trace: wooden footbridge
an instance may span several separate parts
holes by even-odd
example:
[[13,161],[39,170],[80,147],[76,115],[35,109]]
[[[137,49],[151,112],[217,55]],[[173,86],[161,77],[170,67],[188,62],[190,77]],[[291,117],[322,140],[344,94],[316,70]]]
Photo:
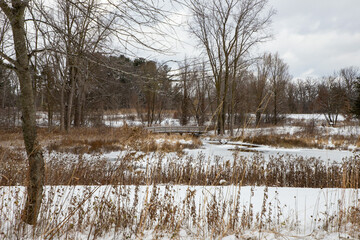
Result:
[[187,134],[200,135],[204,133],[206,129],[206,127],[204,126],[165,126],[167,127],[159,126],[156,126],[152,127],[146,127],[145,129],[154,133],[163,133],[172,134],[172,133]]

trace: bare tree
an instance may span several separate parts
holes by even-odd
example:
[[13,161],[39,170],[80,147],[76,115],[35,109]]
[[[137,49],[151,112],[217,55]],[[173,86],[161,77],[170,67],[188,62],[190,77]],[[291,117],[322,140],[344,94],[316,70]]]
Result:
[[61,72],[62,83],[61,106],[61,128],[68,130],[72,125],[81,126],[84,118],[83,114],[87,96],[92,90],[96,80],[89,68],[95,63],[101,65],[105,63],[98,60],[95,56],[100,53],[104,55],[112,54],[122,47],[122,51],[127,51],[130,55],[135,56],[135,49],[148,49],[160,51],[168,50],[158,39],[165,36],[160,24],[171,24],[171,21],[161,9],[162,5],[157,1],[142,1],[134,0],[128,1],[114,0],[100,0],[80,1],[56,0],[54,4],[36,1],[37,16],[43,19],[39,25],[44,39],[46,49],[49,50],[49,54],[56,54],[57,67],[62,67]]
[[288,113],[298,113],[298,92],[296,88],[296,84],[292,83],[294,82],[290,82],[287,84],[286,91],[287,107]]
[[181,70],[181,80],[180,78],[182,90],[181,109],[180,113],[181,111],[180,121],[181,125],[187,125],[190,117],[190,85],[191,71],[190,66],[187,59],[185,57],[183,64],[183,66],[180,66]]
[[279,114],[281,113],[284,106],[286,85],[290,81],[290,77],[288,65],[279,57],[278,52],[274,55],[270,55],[270,62],[271,66],[270,71],[270,88],[272,96],[272,102],[273,112],[272,110],[273,123],[276,125],[279,119]]
[[264,13],[268,0],[213,0],[209,1],[201,0],[189,0],[188,5],[192,12],[193,16],[190,25],[191,33],[198,39],[200,44],[204,49],[208,57],[214,79],[214,83],[216,91],[217,111],[217,128],[218,134],[224,134],[227,102],[227,97],[230,86],[231,77],[237,76],[238,66],[250,51],[253,46],[268,39],[271,36],[265,31],[269,25],[274,11],[270,9],[267,13]]
[[323,77],[321,84],[318,85],[318,93],[317,97],[318,111],[324,114],[328,124],[332,126],[336,126],[338,119],[338,115],[344,113],[346,108],[346,91],[341,85],[340,79],[336,75],[332,75],[334,76]]
[[191,102],[192,108],[194,112],[197,123],[199,126],[203,126],[207,117],[207,113],[211,103],[209,97],[207,97],[209,92],[211,88],[209,82],[209,77],[206,71],[206,64],[203,60],[199,67],[194,69],[193,79],[191,79],[195,82],[193,84],[195,89],[194,90],[194,95],[192,98]]
[[255,74],[255,78],[252,82],[252,90],[255,102],[256,127],[260,124],[261,116],[267,106],[268,100],[270,95],[268,94],[267,87],[269,79],[270,74],[271,62],[271,55],[266,53],[261,57],[256,64]]
[[73,119],[74,121],[74,126],[80,126],[83,118],[82,114],[90,79],[89,71],[89,65],[92,61],[91,56],[97,51],[103,50],[106,42],[110,34],[110,26],[116,17],[108,14],[102,7],[102,3],[96,0],[86,1],[77,1],[57,0],[54,5],[48,6],[42,3],[35,4],[38,15],[45,19],[44,24],[40,25],[45,43],[46,48],[58,54],[57,60],[64,62],[56,66],[63,66],[62,72],[64,72],[63,76],[62,97],[63,103],[61,103],[62,108],[61,113],[61,123],[65,125],[60,127],[69,130]]
[[29,163],[29,181],[27,189],[28,194],[22,218],[27,224],[36,224],[38,214],[41,206],[44,181],[44,161],[41,147],[37,139],[36,116],[36,111],[34,101],[34,94],[30,72],[29,59],[29,54],[31,54],[28,50],[26,38],[28,37],[25,28],[25,12],[30,1],[12,0],[10,4],[3,0],[0,0],[0,7],[3,13],[9,21],[11,26],[13,42],[12,43],[13,49],[6,49],[11,52],[15,52],[15,59],[11,58],[6,51],[0,51],[1,63],[8,68],[15,70],[19,80],[21,89],[20,98],[22,114],[22,125],[24,142]]
[[298,79],[296,82],[297,96],[298,94],[297,101],[298,109],[299,113],[313,113],[315,112],[315,108],[318,91],[318,79],[309,77],[304,80],[305,79]]
[[15,127],[16,125],[18,115],[17,102],[18,97],[17,96],[18,83],[16,75],[13,71],[6,68],[0,65],[0,127]]
[[357,79],[360,75],[360,69],[356,67],[346,67],[348,68],[344,68],[339,71],[339,76],[341,81],[341,85],[342,85],[346,92],[346,100],[347,98],[346,105],[346,109],[347,107],[346,113],[351,113],[351,109],[352,109],[355,103],[357,96],[356,89],[356,85]]

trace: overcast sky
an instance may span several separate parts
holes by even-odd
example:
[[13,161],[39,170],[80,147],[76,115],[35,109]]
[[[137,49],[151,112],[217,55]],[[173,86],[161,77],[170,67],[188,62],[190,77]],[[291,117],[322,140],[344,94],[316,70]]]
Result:
[[347,66],[360,66],[360,0],[270,0],[270,4],[276,9],[277,13],[273,19],[274,40],[267,43],[262,47],[265,51],[279,52],[280,56],[287,62],[290,67],[291,74],[295,77],[320,76],[329,75],[335,71]]
[[[360,0],[269,0],[269,4],[278,12],[273,18],[272,30],[275,38],[259,47],[259,52],[278,52],[289,66],[291,75],[295,78],[305,78],[309,76],[326,76],[332,74],[342,68],[352,66],[360,66]],[[185,31],[177,31],[179,36],[185,43],[176,43],[174,49],[179,54],[165,57],[155,56],[156,60],[165,61],[170,59],[181,60],[185,57],[199,56],[199,51],[194,50],[190,45],[195,45],[196,40],[188,35]],[[186,23],[186,12],[181,21]]]

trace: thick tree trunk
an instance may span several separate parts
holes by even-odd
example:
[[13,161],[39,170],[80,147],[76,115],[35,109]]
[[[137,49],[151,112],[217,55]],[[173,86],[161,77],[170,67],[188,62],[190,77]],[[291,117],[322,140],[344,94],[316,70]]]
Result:
[[27,198],[22,217],[23,221],[29,224],[35,225],[36,223],[38,214],[41,206],[44,181],[44,162],[42,150],[37,140],[36,119],[36,114],[34,100],[34,95],[29,66],[29,62],[26,41],[26,34],[24,26],[24,11],[27,6],[26,3],[18,1],[12,1],[12,8],[10,12],[7,12],[2,2],[2,9],[10,20],[13,34],[15,52],[16,54],[16,61],[15,66],[17,75],[19,79],[21,92],[20,97],[22,112],[22,126],[24,142],[29,162],[29,182],[27,188]]

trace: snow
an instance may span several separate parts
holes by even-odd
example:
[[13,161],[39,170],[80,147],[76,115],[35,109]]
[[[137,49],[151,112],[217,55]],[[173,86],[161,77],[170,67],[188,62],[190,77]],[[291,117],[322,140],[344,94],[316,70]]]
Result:
[[[220,207],[224,203],[231,203],[239,197],[240,208],[239,215],[246,211],[253,211],[255,225],[240,234],[244,236],[257,234],[260,239],[275,239],[279,236],[289,239],[312,239],[316,236],[327,236],[327,239],[337,239],[338,235],[346,236],[346,232],[337,232],[336,219],[340,212],[351,206],[358,206],[360,196],[357,189],[319,189],[297,188],[254,187],[248,186],[184,186],[178,185],[172,186],[158,185],[159,196],[164,196],[165,193],[170,194],[173,200],[172,204],[176,205],[180,211],[185,211],[185,199],[189,191],[193,192],[197,213],[203,215],[198,218],[206,223],[207,208],[202,207],[211,205],[215,195]],[[83,199],[87,199],[80,209],[90,216],[95,215],[97,208],[92,207],[101,200],[121,204],[121,208],[130,208],[134,200],[135,186],[47,186],[45,190],[44,205],[49,208],[41,216],[39,225],[50,221],[56,215],[56,221],[60,223],[64,219],[66,219]],[[13,227],[19,221],[20,211],[24,205],[25,187],[0,187],[0,217],[1,221],[0,228],[0,234],[14,231]],[[138,211],[134,214],[140,219],[141,210],[147,207],[148,195],[152,192],[153,186],[140,186],[138,190]],[[270,225],[271,229],[265,228],[260,232],[258,228],[255,216],[263,217],[264,225]],[[224,215],[224,219],[217,219],[218,224],[225,224],[228,220],[230,212]],[[74,214],[69,221],[69,225],[77,221],[78,214]],[[327,231],[324,227],[330,218],[334,221]],[[190,224],[185,224],[195,233],[200,229]],[[184,226],[183,233],[185,238],[190,239],[195,236],[186,234],[187,230]],[[230,231],[224,239],[237,239]],[[121,198],[128,199],[128,202],[121,203]],[[211,232],[205,232],[206,238],[211,236]],[[47,202],[54,203],[46,206]],[[152,232],[146,232],[151,236]],[[123,196],[122,192],[128,194]],[[187,218],[186,222],[192,220]]]
[[[286,118],[290,119],[301,120],[313,120],[322,121],[326,121],[325,115],[323,114],[286,114]],[[343,115],[339,114],[338,117],[338,121],[344,121],[345,119]]]
[[[312,157],[319,158],[324,161],[340,162],[344,158],[354,156],[353,151],[341,150],[315,149],[296,148],[292,149],[284,148],[278,148],[262,145],[249,144],[240,142],[229,142],[226,144],[219,144],[219,142],[213,141],[203,141],[203,145],[201,149],[185,149],[186,153],[195,158],[200,154],[204,154],[208,158],[213,158],[216,156],[220,157],[223,161],[232,160],[234,157],[234,151],[239,150],[237,152],[239,156],[250,157],[254,155],[259,153],[264,155],[265,160],[269,160],[270,156],[283,155],[289,155],[306,157],[307,158]],[[247,151],[240,151],[245,150]]]
[[[248,136],[246,137],[261,135],[269,135],[273,134],[280,135],[294,135],[300,133],[304,131],[304,127],[292,126],[280,126],[276,127],[272,127],[254,128],[249,128],[239,129],[236,135],[243,136]],[[322,136],[332,136],[336,135],[349,136],[356,136],[360,135],[360,126],[340,126],[336,127],[322,126],[317,126],[315,130]]]
[[123,127],[124,125],[135,126],[144,126],[144,124],[140,121],[131,121],[122,119],[120,120],[104,120],[104,124],[107,126],[112,127]]
[[[136,115],[116,114],[114,115],[105,115],[103,118],[103,122],[106,126],[115,127],[121,127],[125,125],[125,124],[131,126],[147,126],[147,122],[143,122],[139,119],[136,118]],[[164,118],[160,123],[158,122],[153,123],[158,126],[180,126],[180,121],[177,119],[168,118]]]
[[[330,240],[341,239],[359,239],[359,231],[354,235],[348,231],[352,227],[345,224],[340,228],[336,226],[339,216],[352,206],[359,207],[359,194],[358,189],[283,188],[256,186],[237,186],[229,185],[225,179],[219,179],[220,186],[157,185],[161,198],[170,189],[172,204],[185,213],[185,199],[189,191],[194,192],[194,200],[200,219],[197,226],[190,224],[191,216],[185,215],[190,219],[185,219],[186,224],[180,228],[178,237],[182,239],[192,239],[196,238],[209,239],[213,237],[210,231],[200,228],[206,225],[207,207],[215,196],[219,203],[230,203],[239,198],[240,207],[239,214],[253,210],[254,224],[248,229],[239,229],[238,233],[230,232],[225,233],[222,239],[230,240],[237,239],[326,239]],[[183,157],[176,157],[176,153],[152,153],[136,152],[131,149],[99,154],[84,154],[82,158],[92,161],[103,158],[115,163],[128,154],[134,159],[133,168],[135,173],[143,173],[148,164],[156,164],[160,159],[163,165],[169,164],[173,161],[185,161],[187,156],[192,156],[195,162],[201,154],[212,165],[217,161],[223,162],[234,161],[234,154],[245,157],[251,157],[257,154],[263,155],[265,160],[269,160],[273,156],[285,155],[300,156],[307,158],[314,157],[330,163],[335,162],[339,163],[345,158],[353,157],[355,152],[344,150],[314,149],[299,148],[287,149],[247,143],[224,140],[215,141],[209,138],[205,138],[201,149],[185,149]],[[134,203],[136,186],[45,186],[45,202],[50,202],[46,211],[41,216],[40,224],[52,224],[55,220],[61,223],[82,200],[90,196],[81,208],[92,218],[96,214],[96,208],[92,206],[105,196],[107,201],[116,204],[120,204],[119,208],[127,208]],[[25,201],[25,188],[21,186],[6,187],[0,186],[0,238],[5,238],[4,234],[13,232],[20,223],[21,210]],[[315,121],[319,136],[360,136],[360,126],[345,126],[329,127],[321,123],[326,121],[323,114],[290,114],[285,117],[290,121],[294,120],[304,122]],[[294,126],[281,126],[264,128],[246,128],[238,130],[237,135],[249,136],[279,134],[295,135],[304,131],[304,127]],[[132,116],[124,114],[104,115],[103,121],[105,125],[113,127],[120,127],[126,124],[132,126],[144,126],[144,123]],[[155,186],[139,186],[138,195],[139,202],[133,217],[139,219],[141,213],[148,205],[148,195]],[[45,155],[46,159],[76,159],[78,155],[53,152]],[[259,223],[255,216],[261,216],[262,212],[271,220],[270,227],[265,229],[259,229]],[[156,139],[156,144],[169,143],[193,144],[191,140],[182,140]],[[179,120],[170,118],[164,118],[159,125],[164,126],[180,126]],[[144,228],[142,239],[150,239],[157,238],[156,230]],[[37,116],[39,125],[47,125],[47,116],[45,112],[38,112]],[[88,238],[88,229],[83,232],[74,233],[73,239]],[[216,224],[220,225],[227,222],[231,213],[227,212],[222,219],[218,219]],[[103,239],[114,238],[118,233],[110,232],[96,239]],[[172,234],[163,233],[163,239],[172,239]],[[71,219],[69,223],[78,221],[76,213]],[[328,147],[334,146],[330,137]],[[345,121],[344,116],[339,116],[339,121]],[[357,146],[349,146],[350,150]],[[325,227],[330,221],[330,227]]]

